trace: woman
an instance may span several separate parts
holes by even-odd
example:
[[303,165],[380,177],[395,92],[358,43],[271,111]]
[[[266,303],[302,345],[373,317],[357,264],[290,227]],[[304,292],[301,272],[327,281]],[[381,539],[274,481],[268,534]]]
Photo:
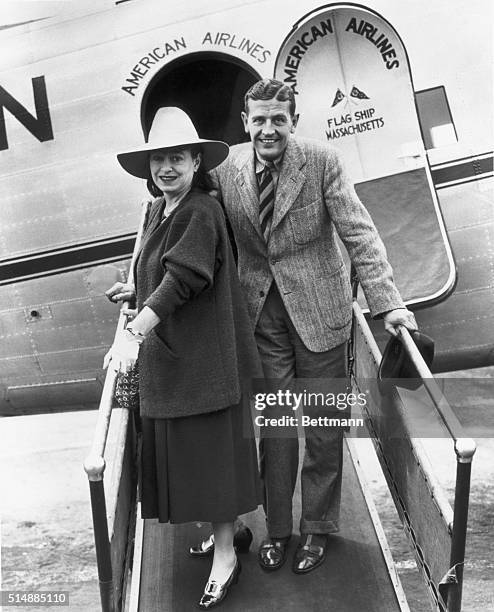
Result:
[[118,161],[127,172],[148,181],[148,187],[153,195],[163,194],[152,203],[135,268],[135,295],[132,286],[117,283],[106,294],[114,301],[136,297],[138,314],[116,340],[109,354],[113,368],[128,371],[139,358],[139,388],[143,446],[140,474],[142,515],[146,518],[158,517],[161,522],[179,523],[192,521],[211,522],[214,536],[214,553],[211,573],[198,607],[210,609],[224,599],[230,586],[237,581],[241,568],[233,547],[234,523],[237,515],[254,510],[260,498],[255,444],[247,401],[241,401],[250,379],[259,375],[257,351],[237,276],[222,209],[218,202],[207,193],[210,189],[206,172],[222,162],[228,154],[228,146],[223,142],[200,139],[189,117],[180,108],[160,108],[154,119],[147,144],[134,151],[117,155]]

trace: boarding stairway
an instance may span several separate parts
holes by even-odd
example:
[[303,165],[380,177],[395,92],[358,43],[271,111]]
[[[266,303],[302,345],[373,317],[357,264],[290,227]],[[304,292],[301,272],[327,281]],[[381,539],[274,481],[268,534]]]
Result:
[[[257,612],[269,609],[275,611],[328,610],[373,612],[409,610],[391,564],[387,565],[380,542],[382,535],[374,521],[373,511],[367,506],[358,473],[361,467],[354,464],[348,442],[345,446],[342,507],[342,528],[340,534],[332,536],[326,561],[317,571],[305,576],[295,575],[290,568],[291,558],[298,541],[298,535],[290,542],[287,563],[278,572],[265,573],[257,564],[257,548],[265,532],[264,513],[260,510],[246,517],[246,521],[255,535],[250,553],[239,555],[242,566],[242,573],[238,584],[232,589],[222,606],[224,612]],[[209,573],[211,560],[190,558],[187,553],[189,546],[209,535],[208,526],[200,528],[193,524],[173,526],[160,524],[155,520],[138,520],[133,563],[140,562],[140,571],[133,574],[129,611],[150,611],[183,612],[192,610],[200,597]],[[295,515],[300,512],[300,494],[296,496]]]
[[[401,330],[400,337],[422,380],[417,392],[405,392],[393,384],[384,394],[375,384],[381,354],[357,300],[353,304],[354,316],[352,384],[356,390],[365,390],[369,398],[362,415],[372,440],[391,494],[423,575],[433,609],[442,612],[460,612],[471,468],[476,443],[467,437],[406,329]],[[105,381],[93,443],[84,466],[89,479],[102,612],[185,612],[195,608],[209,573],[210,564],[207,560],[189,558],[187,549],[209,533],[206,528],[191,524],[172,526],[141,519],[136,494],[136,457],[138,442],[134,415],[115,407],[113,396],[116,374],[109,370]],[[248,515],[246,521],[255,535],[250,554],[241,555],[242,575],[222,606],[223,611],[334,610],[341,612],[406,612],[410,609],[393,562],[380,521],[358,460],[357,441],[349,435],[345,440],[341,532],[332,536],[325,564],[307,576],[294,575],[289,566],[299,537],[292,537],[286,566],[273,573],[264,573],[257,564],[256,551],[265,530],[263,510]],[[457,477],[453,509],[435,476],[420,439],[425,416],[425,428],[430,428],[431,417],[441,436],[450,436],[457,461]],[[295,526],[300,502],[299,493],[295,501]],[[117,330],[126,324],[122,314]],[[413,419],[417,407],[421,418]]]

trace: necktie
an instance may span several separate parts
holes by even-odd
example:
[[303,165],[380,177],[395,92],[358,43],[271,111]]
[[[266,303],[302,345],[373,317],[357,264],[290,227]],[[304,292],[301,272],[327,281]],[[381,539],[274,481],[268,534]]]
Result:
[[267,241],[270,232],[274,205],[274,183],[272,173],[271,171],[272,165],[267,163],[265,166],[263,171],[258,175],[259,185],[259,212],[261,228],[264,238]]

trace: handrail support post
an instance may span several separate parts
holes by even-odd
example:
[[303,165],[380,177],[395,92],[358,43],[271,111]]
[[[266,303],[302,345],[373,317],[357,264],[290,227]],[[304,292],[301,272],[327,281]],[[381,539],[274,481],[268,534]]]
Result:
[[466,539],[468,516],[471,473],[472,461],[476,448],[474,440],[467,438],[458,438],[455,442],[455,452],[457,456],[457,463],[454,508],[454,518],[451,549],[450,568],[454,568],[456,575],[456,581],[448,585],[447,606],[447,612],[460,612],[461,608],[464,563],[465,557]]
[[109,538],[105,495],[104,490],[103,475],[105,467],[104,457],[91,455],[84,461],[84,468],[88,476],[90,491],[93,524],[98,572],[101,606],[102,612],[115,612],[113,578],[110,542]]

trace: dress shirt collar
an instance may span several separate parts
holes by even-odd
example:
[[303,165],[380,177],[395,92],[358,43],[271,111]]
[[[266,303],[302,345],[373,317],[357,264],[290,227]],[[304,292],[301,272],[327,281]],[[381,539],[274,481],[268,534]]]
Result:
[[[266,161],[262,159],[258,156],[257,151],[255,151],[255,171],[256,175],[257,175],[263,172],[266,166]],[[273,164],[275,172],[279,173],[280,171],[283,159],[283,154],[279,157],[271,162]]]

